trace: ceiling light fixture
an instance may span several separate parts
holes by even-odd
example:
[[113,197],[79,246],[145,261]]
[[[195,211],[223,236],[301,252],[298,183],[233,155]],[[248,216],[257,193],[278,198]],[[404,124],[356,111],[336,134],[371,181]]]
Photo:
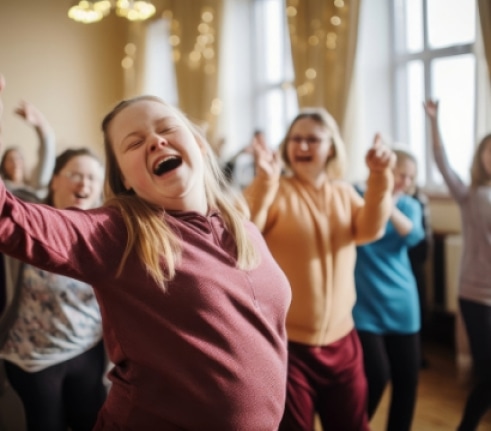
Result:
[[91,23],[99,21],[110,13],[111,8],[115,8],[118,16],[124,17],[131,21],[142,21],[147,19],[154,15],[156,10],[155,6],[150,1],[138,0],[80,0],[68,10],[68,16],[75,21],[85,23]]

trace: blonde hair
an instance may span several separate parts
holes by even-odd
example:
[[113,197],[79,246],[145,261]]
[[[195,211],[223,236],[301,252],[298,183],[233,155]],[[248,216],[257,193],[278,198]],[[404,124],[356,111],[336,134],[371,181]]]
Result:
[[414,164],[415,168],[415,175],[409,190],[408,189],[407,194],[411,195],[415,193],[416,189],[417,179],[417,174],[418,164],[415,156],[411,153],[405,150],[398,148],[393,148],[393,152],[396,156],[396,166],[400,166],[404,162],[408,160]]
[[332,135],[331,141],[332,145],[333,153],[327,160],[326,167],[326,171],[330,179],[338,179],[343,177],[346,166],[346,153],[344,141],[342,140],[337,123],[333,116],[327,112],[324,108],[305,108],[297,115],[291,123],[280,145],[280,152],[286,167],[291,169],[291,165],[287,153],[287,147],[291,131],[293,127],[298,121],[306,118],[311,119],[327,129]]
[[[181,245],[179,238],[162,216],[163,209],[143,200],[131,190],[126,189],[122,180],[122,176],[108,133],[109,126],[114,118],[122,111],[133,104],[144,101],[156,102],[164,105],[189,128],[195,139],[202,144],[206,151],[204,157],[204,180],[206,197],[209,207],[217,209],[221,212],[225,225],[235,241],[236,249],[237,267],[248,270],[258,263],[258,256],[245,228],[244,222],[249,214],[233,200],[233,195],[228,193],[228,185],[220,169],[210,146],[197,127],[193,124],[177,109],[155,96],[139,96],[119,103],[107,114],[102,123],[106,161],[105,195],[107,199],[105,205],[115,207],[121,211],[128,234],[127,244],[116,275],[120,275],[131,252],[135,247],[137,255],[146,268],[151,277],[158,283],[164,285],[175,276],[177,263],[180,257]],[[165,258],[166,270],[162,269],[160,258]]]
[[474,154],[470,172],[471,174],[471,187],[475,188],[484,185],[491,185],[491,177],[486,171],[483,165],[482,160],[482,154],[486,146],[487,145],[491,145],[491,134],[488,134],[481,140]]

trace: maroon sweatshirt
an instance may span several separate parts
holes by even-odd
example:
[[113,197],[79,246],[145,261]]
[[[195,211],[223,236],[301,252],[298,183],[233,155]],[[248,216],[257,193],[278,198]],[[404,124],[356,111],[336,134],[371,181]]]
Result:
[[136,430],[140,431],[195,430],[273,431],[277,429],[285,403],[287,357],[286,352],[285,318],[291,297],[288,281],[270,254],[261,235],[252,224],[247,223],[247,229],[261,257],[261,262],[255,270],[245,271],[235,268],[234,244],[217,211],[204,216],[190,212],[163,215],[182,239],[182,255],[175,278],[169,282],[165,291],[151,279],[135,253],[131,254],[120,277],[115,276],[127,239],[126,229],[118,210],[106,208],[88,211],[54,209],[47,206],[24,203],[8,193],[1,183],[0,188],[0,251],[46,270],[75,278],[90,284],[94,287],[102,313],[105,342],[111,359],[115,366],[110,375],[113,384],[106,403],[102,409],[95,430]]

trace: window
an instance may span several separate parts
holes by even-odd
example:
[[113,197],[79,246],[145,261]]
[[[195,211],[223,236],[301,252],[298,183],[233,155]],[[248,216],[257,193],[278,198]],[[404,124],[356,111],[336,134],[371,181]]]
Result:
[[298,110],[298,105],[296,93],[293,83],[294,75],[285,9],[285,0],[255,0],[254,9],[255,44],[253,48],[255,53],[254,59],[255,63],[255,95],[254,99],[255,111],[255,121],[257,128],[263,130],[270,145],[276,147],[284,136],[286,129]]
[[393,62],[395,118],[395,132],[398,141],[406,143],[417,158],[420,166],[418,182],[433,190],[443,186],[443,180],[432,162],[431,146],[426,128],[426,120],[422,104],[425,99],[432,98],[440,101],[439,119],[442,137],[451,165],[465,182],[469,182],[469,170],[477,138],[476,126],[477,86],[478,57],[476,55],[477,15],[475,0],[396,0],[393,7],[394,63]]

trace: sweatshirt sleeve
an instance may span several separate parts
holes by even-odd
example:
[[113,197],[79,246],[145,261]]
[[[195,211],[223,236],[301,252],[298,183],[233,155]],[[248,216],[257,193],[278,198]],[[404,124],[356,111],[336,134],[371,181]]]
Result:
[[391,169],[387,169],[382,172],[370,172],[364,197],[364,203],[355,209],[353,221],[354,238],[357,244],[361,244],[373,241],[379,238],[383,235],[386,224],[389,218],[392,206],[392,198],[391,194],[393,187],[393,175]]
[[36,189],[42,189],[48,187],[54,169],[56,156],[56,141],[54,133],[50,128],[36,130],[39,138],[38,162],[33,172],[32,179],[32,186]]
[[401,238],[404,242],[409,248],[414,246],[424,239],[425,233],[422,220],[423,220],[422,210],[421,206],[417,200],[408,196],[405,196],[405,199],[401,199],[397,206],[400,211],[410,220],[412,224],[412,228],[410,232],[405,236]]
[[244,191],[244,196],[248,205],[250,210],[251,220],[258,228],[262,233],[264,231],[268,217],[269,210],[274,201],[278,191],[280,179],[267,179],[260,175],[257,175],[252,182]]
[[452,196],[457,202],[461,202],[465,200],[468,194],[469,187],[462,182],[461,178],[457,174],[450,166],[445,150],[443,146],[439,146],[438,148],[434,149],[433,154],[434,154],[435,162]]
[[127,235],[124,229],[124,224],[115,210],[106,208],[86,211],[75,209],[59,210],[47,205],[28,203],[17,198],[7,191],[4,185],[0,180],[0,252],[45,270],[70,277],[92,284],[94,280],[100,280],[109,274],[114,276],[121,257]]

